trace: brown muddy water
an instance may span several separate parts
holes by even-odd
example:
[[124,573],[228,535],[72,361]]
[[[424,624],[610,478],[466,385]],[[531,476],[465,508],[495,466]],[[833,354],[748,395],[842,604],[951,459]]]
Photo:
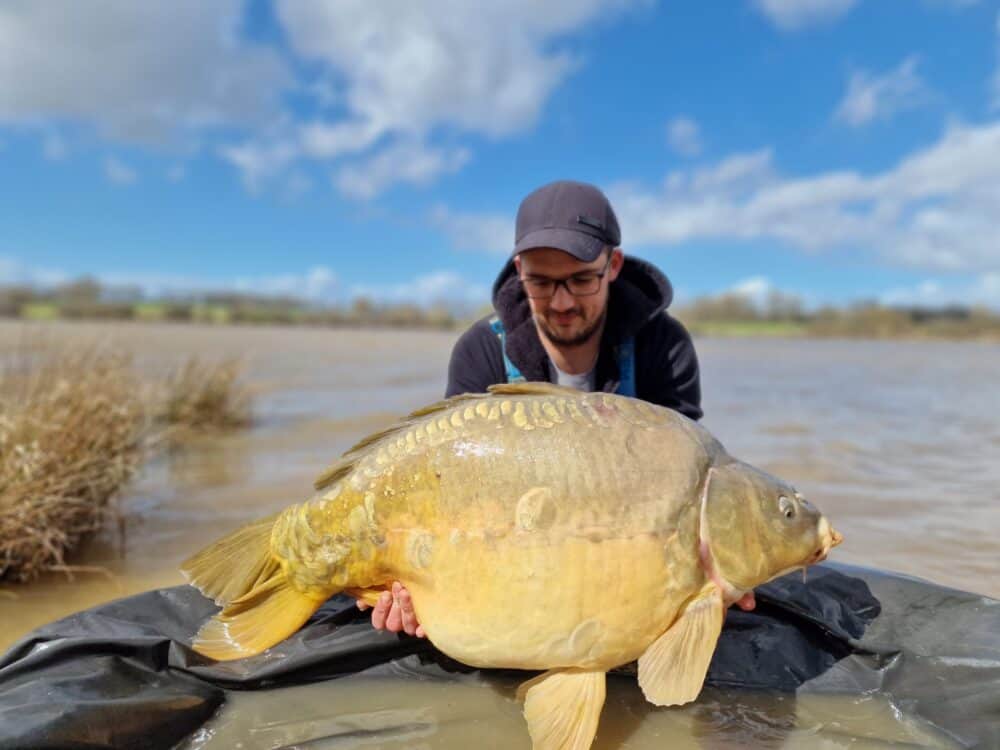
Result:
[[[518,680],[499,676],[485,684],[421,682],[361,677],[315,685],[306,685],[265,692],[243,691],[231,695],[225,708],[211,722],[178,746],[178,750],[223,750],[261,748],[375,748],[389,750],[531,750],[520,703],[514,698]],[[609,676],[607,696],[593,750],[744,750],[749,747],[777,750],[884,750],[891,748],[954,750],[960,746],[934,727],[901,715],[897,706],[880,696],[737,694],[706,688],[695,704],[663,710],[646,703],[633,677]]]
[[[846,540],[831,559],[896,571],[1000,599],[1000,345],[984,343],[702,339],[696,342],[702,365],[705,423],[734,455],[793,482],[828,515]],[[59,323],[30,325],[0,322],[0,354],[22,341],[43,338],[55,346],[101,339],[134,352],[142,369],[161,375],[193,353],[207,360],[233,355],[244,357],[247,380],[255,394],[257,423],[250,431],[200,441],[180,453],[162,454],[150,462],[121,498],[125,527],[93,538],[72,563],[101,570],[47,578],[26,586],[0,586],[0,651],[31,629],[72,612],[124,595],[183,582],[176,568],[185,557],[240,524],[309,497],[312,479],[354,441],[390,423],[395,416],[440,398],[454,333],[168,325]],[[322,722],[322,702],[351,700],[368,725],[382,712],[398,725],[399,712],[413,712],[414,737],[374,744],[386,747],[466,747],[469,736],[485,747],[527,747],[518,707],[503,694],[461,685],[432,686],[349,681],[333,685],[317,699],[317,722]],[[782,746],[812,747],[826,716],[857,716],[874,743],[939,746],[891,734],[904,732],[891,709],[870,696],[840,705],[799,697],[796,723]],[[696,709],[646,715],[621,747],[646,748],[700,726],[714,697],[704,697]],[[265,735],[252,738],[224,718],[196,747],[264,747],[298,740],[281,732],[280,710],[270,725],[265,717],[254,726]],[[431,729],[435,702],[468,702],[468,723]],[[638,711],[634,684],[609,687],[610,714],[633,716]],[[248,692],[240,697],[253,713],[265,711]],[[602,733],[616,732],[613,718]]]

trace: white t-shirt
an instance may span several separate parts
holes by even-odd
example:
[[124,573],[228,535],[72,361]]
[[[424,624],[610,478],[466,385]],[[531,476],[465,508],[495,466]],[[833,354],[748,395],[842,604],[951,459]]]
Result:
[[562,371],[549,357],[549,361],[555,374],[553,382],[559,385],[571,387],[578,390],[586,392],[591,392],[595,389],[596,381],[596,366],[585,373],[579,374],[572,374]]

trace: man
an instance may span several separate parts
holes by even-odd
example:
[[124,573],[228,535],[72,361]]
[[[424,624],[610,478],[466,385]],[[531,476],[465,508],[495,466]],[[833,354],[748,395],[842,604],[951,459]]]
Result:
[[524,199],[517,214],[515,251],[493,286],[495,316],[479,321],[459,339],[452,354],[446,395],[485,391],[488,385],[512,380],[551,381],[588,390],[615,391],[675,409],[693,419],[701,418],[698,363],[690,337],[681,324],[664,312],[672,299],[672,288],[664,275],[649,263],[622,255],[619,225],[609,201],[595,186],[562,180],[543,186]]
[[[491,384],[522,381],[549,381],[589,391],[615,392],[669,407],[695,420],[702,416],[698,362],[689,333],[665,311],[672,300],[672,288],[666,277],[651,264],[622,254],[619,224],[610,202],[597,187],[579,182],[557,181],[535,190],[523,200],[517,214],[514,252],[493,285],[494,314],[475,323],[455,344],[449,366],[446,396],[485,391]],[[374,627],[422,635],[408,592],[396,582],[391,593],[385,591],[372,613]],[[754,608],[752,593],[738,602],[744,610]]]

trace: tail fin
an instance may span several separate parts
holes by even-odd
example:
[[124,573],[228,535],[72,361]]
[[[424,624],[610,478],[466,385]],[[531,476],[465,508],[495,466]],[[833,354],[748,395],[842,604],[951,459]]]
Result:
[[222,661],[255,655],[295,633],[321,605],[325,599],[311,597],[293,588],[282,571],[278,570],[271,579],[258,586],[241,598],[233,601],[200,629],[192,644],[193,649],[206,656]]
[[182,570],[189,582],[225,608],[201,628],[192,645],[197,652],[218,660],[230,660],[257,654],[294,633],[319,607],[325,599],[307,595],[293,588],[270,549],[270,537],[277,515],[245,526],[185,561]]
[[271,531],[279,515],[274,515],[246,525],[194,555],[182,564],[181,570],[190,583],[218,604],[225,605],[243,596],[270,577],[279,566],[271,554],[270,543]]

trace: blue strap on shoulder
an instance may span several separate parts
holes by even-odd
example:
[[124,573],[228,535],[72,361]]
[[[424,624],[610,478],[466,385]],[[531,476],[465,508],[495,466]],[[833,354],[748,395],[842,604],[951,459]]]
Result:
[[506,375],[506,382],[511,383],[525,382],[526,378],[522,375],[520,371],[509,358],[506,351],[506,334],[502,323],[498,317],[494,316],[490,321],[491,330],[499,337]]
[[616,393],[633,398],[637,397],[635,374],[634,339],[630,337],[622,341],[617,348],[616,356],[619,373],[619,383],[616,389]]
[[[636,397],[634,350],[634,338],[626,338],[616,349],[616,357],[619,373],[619,382],[615,392],[622,396]],[[506,351],[506,334],[502,323],[498,317],[494,315],[489,322],[492,330],[499,338],[508,383],[525,382],[525,378],[509,358]]]

